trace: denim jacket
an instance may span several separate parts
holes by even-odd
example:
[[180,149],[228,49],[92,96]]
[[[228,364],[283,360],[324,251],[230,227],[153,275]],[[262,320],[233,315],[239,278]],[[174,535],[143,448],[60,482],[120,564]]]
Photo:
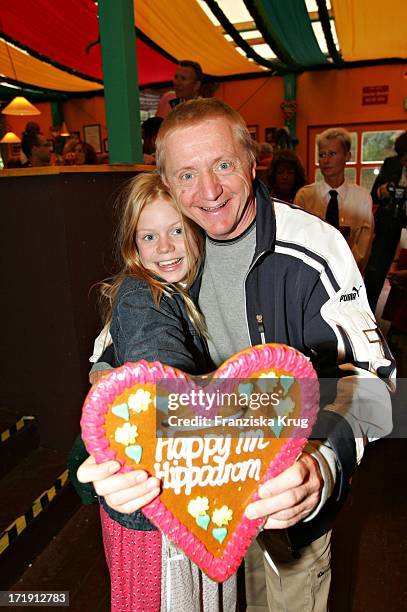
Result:
[[[110,353],[110,357],[101,357],[116,367],[128,362],[134,362],[142,359],[161,362],[183,370],[191,374],[204,374],[214,369],[205,340],[197,331],[188,316],[182,296],[175,291],[171,296],[163,296],[158,307],[154,303],[150,288],[145,281],[128,276],[120,287],[114,304],[110,329],[113,344],[105,353]],[[111,518],[126,528],[148,531],[156,529],[139,510],[127,515],[116,511],[108,506],[103,498],[98,499]],[[76,488],[84,503],[88,503],[95,498],[93,485],[80,485],[76,478],[76,470],[86,457],[87,453],[82,440],[78,438],[75,443],[75,453],[71,452],[70,469]]]
[[128,277],[123,281],[114,304],[112,315],[111,332],[113,341],[115,365],[119,366],[127,362],[133,362],[143,359],[150,361],[158,361],[183,370],[191,374],[199,374],[206,373],[213,368],[205,341],[195,328],[188,316],[182,296],[175,291],[170,297],[164,295],[161,300],[159,306],[155,306],[150,288],[146,282],[132,277]]

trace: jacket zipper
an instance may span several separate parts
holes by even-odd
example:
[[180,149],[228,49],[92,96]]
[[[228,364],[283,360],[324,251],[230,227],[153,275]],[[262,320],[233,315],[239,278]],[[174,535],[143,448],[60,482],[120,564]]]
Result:
[[[265,250],[260,253],[252,263],[247,272],[244,279],[244,295],[245,313],[246,325],[249,339],[252,346],[253,344],[248,323],[247,311],[246,288],[246,284],[247,278],[249,274],[258,261],[267,251]],[[265,344],[265,338],[263,320],[263,315],[259,315],[255,315],[258,323],[259,331],[262,343]],[[261,318],[262,329],[260,329],[258,318],[260,316]]]
[[256,314],[256,319],[261,339],[262,344],[264,344],[266,343],[265,338],[265,330],[263,322],[263,315],[261,314]]

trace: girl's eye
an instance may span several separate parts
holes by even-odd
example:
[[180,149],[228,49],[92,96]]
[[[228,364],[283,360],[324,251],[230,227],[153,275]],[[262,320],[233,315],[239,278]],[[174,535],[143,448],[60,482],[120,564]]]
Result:
[[176,235],[182,235],[183,231],[182,232],[182,227],[178,227],[174,229],[173,233]]
[[142,237],[143,242],[144,241],[150,241],[154,239],[154,236],[151,234],[147,234]]

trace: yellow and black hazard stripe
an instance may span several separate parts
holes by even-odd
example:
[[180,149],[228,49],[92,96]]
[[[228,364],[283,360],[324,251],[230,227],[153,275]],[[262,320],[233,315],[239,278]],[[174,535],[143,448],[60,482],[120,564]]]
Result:
[[52,487],[41,494],[33,503],[27,511],[12,522],[0,535],[0,556],[10,545],[27,527],[43,510],[47,508],[50,503],[61,491],[67,482],[68,480],[68,470],[65,470],[56,480]]
[[14,435],[23,428],[25,424],[25,420],[22,416],[17,422],[12,425],[7,429],[4,430],[0,435],[0,439],[1,443],[5,442],[9,438]]

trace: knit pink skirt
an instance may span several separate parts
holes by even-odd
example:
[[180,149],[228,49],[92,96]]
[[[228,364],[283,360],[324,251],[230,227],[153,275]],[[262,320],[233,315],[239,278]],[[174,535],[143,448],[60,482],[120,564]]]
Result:
[[102,507],[100,507],[101,520],[105,555],[111,578],[111,612],[159,612],[161,596],[161,554],[162,540],[160,531],[140,531],[127,529],[111,519]]

